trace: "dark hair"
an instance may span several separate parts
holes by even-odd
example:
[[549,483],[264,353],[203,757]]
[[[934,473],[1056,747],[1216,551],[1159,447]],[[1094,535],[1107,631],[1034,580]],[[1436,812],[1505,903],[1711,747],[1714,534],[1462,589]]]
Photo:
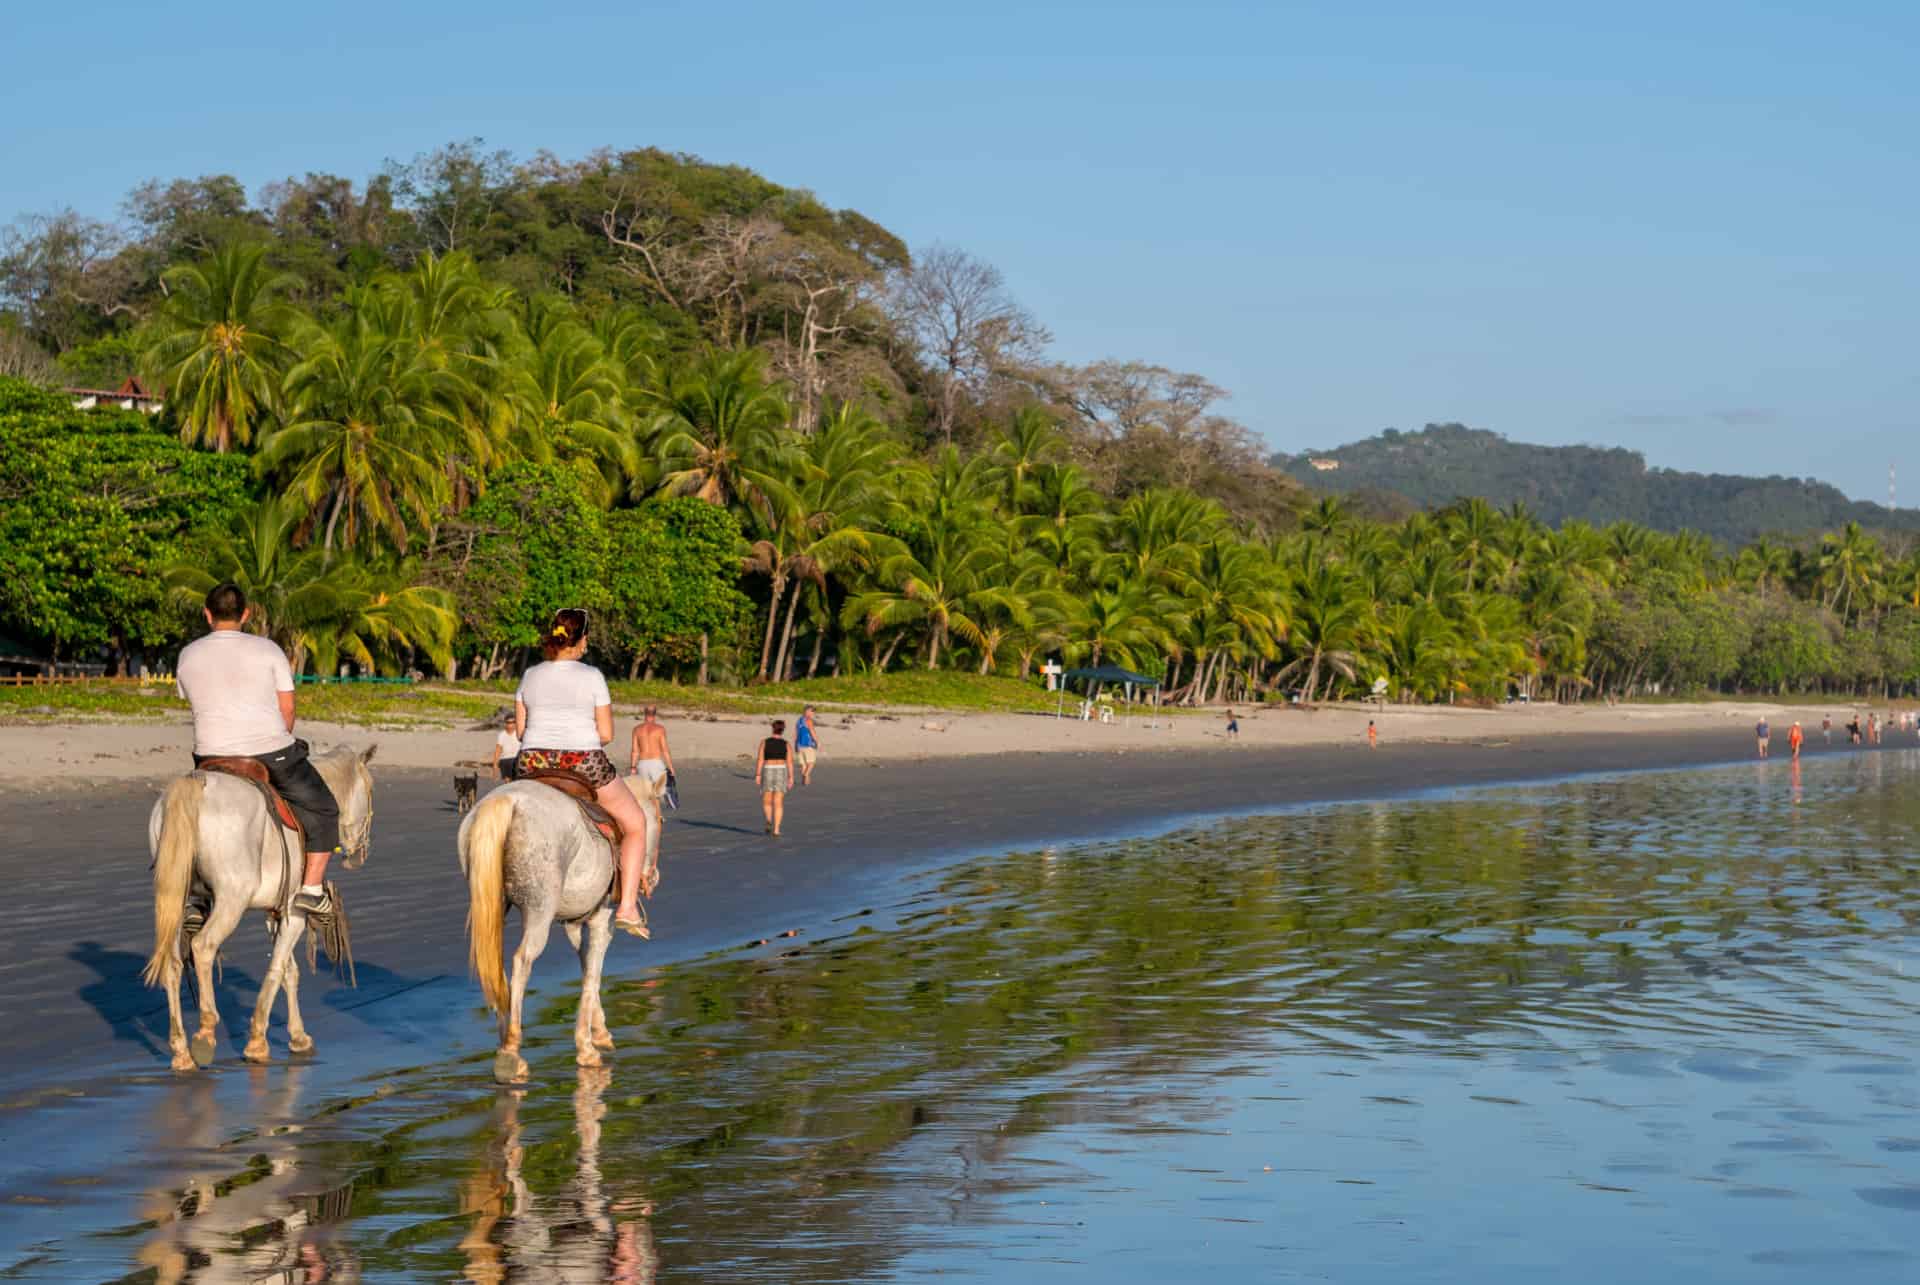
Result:
[[547,659],[551,660],[560,652],[576,645],[586,638],[588,630],[588,619],[585,611],[577,608],[556,611],[542,640],[542,650]]
[[214,621],[224,623],[239,621],[245,614],[248,604],[244,591],[234,582],[224,582],[217,585],[208,592],[205,599],[205,608]]
[[772,723],[772,731],[776,736],[784,734],[785,726],[785,721],[782,719],[775,719]]

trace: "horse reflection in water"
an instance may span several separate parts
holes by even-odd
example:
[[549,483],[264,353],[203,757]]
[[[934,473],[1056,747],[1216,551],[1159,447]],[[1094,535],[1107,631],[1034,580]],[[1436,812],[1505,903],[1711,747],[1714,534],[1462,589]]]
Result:
[[571,1282],[619,1282],[623,1285],[652,1285],[660,1264],[650,1225],[651,1202],[630,1196],[613,1203],[605,1194],[600,1167],[601,1122],[606,1112],[604,1093],[611,1076],[606,1067],[581,1067],[573,1100],[578,1149],[576,1176],[567,1199],[552,1200],[533,1193],[523,1177],[524,1147],[519,1116],[526,1089],[507,1089],[500,1092],[497,1141],[490,1151],[488,1168],[466,1182],[461,1210],[475,1219],[459,1247],[466,1259],[466,1279],[488,1285],[526,1277]]
[[278,1077],[255,1071],[252,1117],[263,1121],[261,1132],[233,1140],[232,1104],[221,1105],[218,1082],[204,1077],[183,1082],[158,1103],[160,1131],[182,1151],[187,1177],[181,1186],[150,1192],[140,1213],[157,1226],[137,1256],[159,1284],[222,1285],[226,1282],[355,1282],[362,1279],[358,1257],[347,1247],[333,1242],[330,1225],[345,1216],[352,1194],[351,1184],[328,1185],[325,1177],[300,1166],[295,1144],[299,1134],[276,1123],[289,1121],[299,1104],[303,1068],[294,1067]]

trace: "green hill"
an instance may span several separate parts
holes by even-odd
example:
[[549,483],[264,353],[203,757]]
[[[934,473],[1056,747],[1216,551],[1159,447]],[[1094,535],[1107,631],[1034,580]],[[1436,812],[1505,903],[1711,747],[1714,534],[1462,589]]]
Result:
[[1500,506],[1521,502],[1551,524],[1577,518],[1599,525],[1624,520],[1667,531],[1694,530],[1732,544],[1765,535],[1792,536],[1839,528],[1851,520],[1879,531],[1920,532],[1920,510],[1853,501],[1831,485],[1809,479],[1694,473],[1648,467],[1641,453],[1621,448],[1547,446],[1511,441],[1499,434],[1444,423],[1411,433],[1394,430],[1332,450],[1275,455],[1273,465],[1317,491],[1360,494],[1374,505],[1399,495],[1416,507],[1435,508],[1474,495]]

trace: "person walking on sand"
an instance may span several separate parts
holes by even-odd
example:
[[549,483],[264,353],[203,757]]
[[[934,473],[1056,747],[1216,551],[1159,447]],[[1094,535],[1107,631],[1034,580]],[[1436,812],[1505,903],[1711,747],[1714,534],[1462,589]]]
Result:
[[1795,721],[1790,728],[1788,740],[1791,756],[1795,761],[1799,759],[1804,738],[1803,732],[1799,721]]
[[651,704],[644,707],[642,720],[633,730],[630,749],[630,772],[652,782],[674,778],[675,771],[665,728],[658,720],[657,706]]
[[1367,740],[1369,748],[1373,749],[1377,748],[1377,729],[1374,721],[1370,719],[1367,728]]
[[193,757],[196,767],[208,758],[245,757],[261,763],[275,791],[283,798],[304,830],[306,843],[302,881],[292,901],[293,907],[311,915],[332,912],[324,884],[330,855],[339,849],[339,805],[331,789],[310,760],[308,742],[295,737],[295,682],[285,653],[268,637],[243,631],[253,612],[241,587],[230,582],[217,585],[207,593],[202,610],[211,632],[182,649],[176,667],[176,687],[191,705],[194,734]]
[[1867,744],[1878,744],[1880,740],[1880,726],[1877,712],[1870,712],[1868,716],[1867,731]]
[[1823,716],[1822,724],[1823,742],[1830,745],[1832,732],[1832,720],[1830,714]]
[[493,752],[495,772],[501,781],[510,781],[514,779],[516,760],[521,748],[515,711],[510,707],[501,712],[500,719],[501,727],[496,738]]
[[1239,725],[1233,709],[1229,708],[1226,712],[1226,736],[1231,741],[1237,741],[1239,733]]
[[814,731],[814,707],[806,706],[796,725],[794,745],[795,761],[800,773],[800,786],[810,785],[812,773],[816,764],[818,743]]
[[771,723],[772,734],[761,741],[755,767],[755,784],[761,791],[767,834],[779,838],[784,815],[784,797],[789,787],[789,746],[784,737],[785,720],[776,719]]
[[1769,726],[1767,721],[1763,716],[1757,724],[1755,731],[1757,740],[1758,754],[1759,758],[1767,758],[1769,743]]
[[527,669],[516,693],[516,720],[524,743],[517,760],[517,771],[566,770],[580,775],[593,787],[596,800],[619,821],[624,832],[619,855],[619,898],[613,926],[638,936],[648,935],[636,901],[642,891],[650,895],[659,878],[656,870],[646,885],[646,818],[633,794],[620,779],[604,748],[614,737],[611,695],[601,671],[581,661],[588,644],[587,612],[576,608],[557,611],[541,644],[546,660]]
[[1860,745],[1862,738],[1862,731],[1859,718],[1856,712],[1847,725],[1851,745]]

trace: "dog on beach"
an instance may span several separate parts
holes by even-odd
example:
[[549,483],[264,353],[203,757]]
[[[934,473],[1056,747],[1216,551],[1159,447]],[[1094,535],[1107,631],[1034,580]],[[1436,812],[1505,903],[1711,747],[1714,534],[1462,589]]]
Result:
[[454,776],[454,784],[458,815],[465,816],[477,803],[477,773],[463,776]]

